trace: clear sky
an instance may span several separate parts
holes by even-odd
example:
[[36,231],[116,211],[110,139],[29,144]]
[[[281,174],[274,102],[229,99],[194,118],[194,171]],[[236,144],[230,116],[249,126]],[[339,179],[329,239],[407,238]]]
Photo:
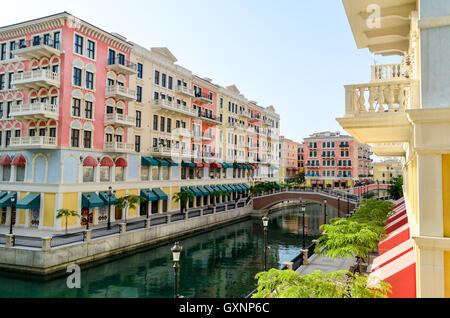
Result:
[[107,0],[65,0],[2,1],[2,15],[0,25],[7,25],[66,11],[109,32],[116,32],[145,47],[168,47],[177,58],[179,64],[187,68],[200,77],[208,77],[221,86],[235,84],[248,99],[257,101],[261,106],[273,105],[281,117],[281,133],[288,138],[299,141],[315,132],[326,131],[343,131],[335,119],[345,114],[344,84],[367,83],[370,79],[370,67],[376,59],[378,64],[393,61],[376,57],[367,50],[357,49],[341,0],[131,0],[125,1]]

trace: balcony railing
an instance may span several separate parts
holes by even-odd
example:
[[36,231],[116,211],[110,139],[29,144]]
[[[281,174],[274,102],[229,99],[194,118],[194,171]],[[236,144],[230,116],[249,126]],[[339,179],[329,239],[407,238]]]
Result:
[[55,43],[51,38],[40,37],[36,37],[31,40],[24,41],[20,41],[16,42],[16,49],[11,52],[12,54],[20,57],[26,59],[30,59],[34,58],[39,59],[43,57],[60,56],[61,52],[59,48],[59,43]]
[[384,82],[391,81],[408,80],[410,76],[409,73],[409,67],[404,63],[399,63],[395,64],[375,65],[371,67],[371,78],[372,82]]
[[178,113],[189,116],[194,117],[196,117],[198,113],[197,111],[181,104],[178,104],[172,101],[170,101],[166,99],[153,99],[153,106],[156,108],[170,112]]
[[194,92],[193,100],[198,103],[203,104],[211,104],[212,102],[209,95],[204,93],[196,93]]
[[354,115],[369,113],[402,112],[411,108],[411,83],[408,81],[401,81],[403,82],[381,83],[373,83],[348,86],[347,97],[350,103],[347,110]]
[[107,70],[112,70],[122,74],[128,75],[132,75],[137,74],[137,65],[129,61],[121,59],[117,57],[116,58],[112,60],[108,60]]
[[11,148],[18,147],[24,147],[33,148],[31,147],[40,148],[54,148],[57,146],[57,142],[56,137],[40,136],[31,136],[33,137],[27,136],[29,137],[12,137],[11,140],[10,146]]
[[105,115],[105,122],[104,120],[105,125],[114,125],[119,126],[134,127],[136,124],[136,118],[127,115],[115,113],[110,113]]
[[134,152],[135,148],[135,146],[136,145],[122,142],[105,142],[104,149],[105,151],[114,152],[119,152],[123,153]]
[[184,95],[190,97],[195,97],[194,90],[182,85],[177,85],[176,89],[176,93]]
[[108,98],[114,98],[123,100],[130,101],[136,100],[137,96],[135,91],[128,88],[124,86],[117,85],[113,85],[111,86],[107,86],[106,88],[106,92],[105,97]]
[[16,118],[28,119],[39,118],[51,118],[55,120],[59,118],[59,109],[58,105],[49,104],[45,103],[39,103],[32,103],[20,105],[14,105],[11,109],[10,116]]
[[40,70],[27,71],[29,72],[15,73],[12,79],[12,83],[16,88],[23,89],[21,88],[27,89],[31,88],[38,89],[42,87],[46,87],[48,88],[52,86],[59,87],[60,85],[60,74],[48,70],[38,69]]

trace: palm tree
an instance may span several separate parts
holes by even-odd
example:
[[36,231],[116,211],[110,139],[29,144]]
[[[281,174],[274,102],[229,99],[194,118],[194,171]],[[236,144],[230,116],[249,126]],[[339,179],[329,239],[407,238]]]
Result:
[[212,194],[212,196],[214,199],[214,207],[216,204],[216,198],[220,198],[221,196],[225,196],[230,197],[231,195],[231,193],[221,190],[219,191],[218,191]]
[[172,199],[176,202],[180,202],[180,210],[182,214],[184,210],[184,209],[187,204],[187,202],[192,201],[195,199],[195,195],[191,191],[187,190],[182,190],[179,192],[175,193],[172,197]]
[[68,229],[68,218],[71,217],[80,217],[80,216],[76,211],[65,209],[59,209],[57,212],[56,218],[58,219],[64,217],[65,217],[65,232],[67,235]]
[[[139,204],[146,199],[138,195],[126,195],[126,196],[119,198],[118,199],[116,203],[116,208],[120,210],[126,210],[127,208],[132,209],[136,209],[138,204]],[[125,213],[125,223],[126,221],[126,214],[128,213]]]

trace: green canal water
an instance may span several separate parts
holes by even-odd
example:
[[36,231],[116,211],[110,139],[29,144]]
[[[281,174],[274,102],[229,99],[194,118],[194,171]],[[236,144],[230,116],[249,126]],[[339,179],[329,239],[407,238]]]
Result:
[[[256,287],[255,275],[263,269],[264,256],[263,251],[264,243],[262,221],[258,217],[179,240],[183,248],[180,262],[179,293],[187,298],[244,298]],[[174,277],[171,250],[174,241],[165,245],[153,248],[81,271],[81,289],[71,289],[67,287],[67,276],[48,281],[42,282],[0,276],[0,298],[21,298],[25,297],[42,298],[66,297],[71,298],[173,298]],[[298,255],[302,245],[302,215],[299,207],[283,209],[271,215],[268,236],[268,245],[271,247],[268,254],[268,266],[279,268],[283,262],[289,261]],[[308,247],[312,240],[319,237],[319,227],[324,221],[322,207],[316,203],[307,206],[305,221],[307,238],[306,243]],[[327,206],[328,220],[337,217],[337,210]]]

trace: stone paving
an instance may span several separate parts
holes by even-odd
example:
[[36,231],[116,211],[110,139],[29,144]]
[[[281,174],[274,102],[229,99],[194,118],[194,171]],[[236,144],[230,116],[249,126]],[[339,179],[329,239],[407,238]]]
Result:
[[301,276],[310,274],[316,270],[320,270],[327,274],[333,272],[341,270],[349,270],[352,265],[353,267],[356,263],[356,258],[338,259],[339,260],[329,258],[324,256],[319,257],[316,253],[309,260],[309,265],[304,265],[298,268],[297,271]]

